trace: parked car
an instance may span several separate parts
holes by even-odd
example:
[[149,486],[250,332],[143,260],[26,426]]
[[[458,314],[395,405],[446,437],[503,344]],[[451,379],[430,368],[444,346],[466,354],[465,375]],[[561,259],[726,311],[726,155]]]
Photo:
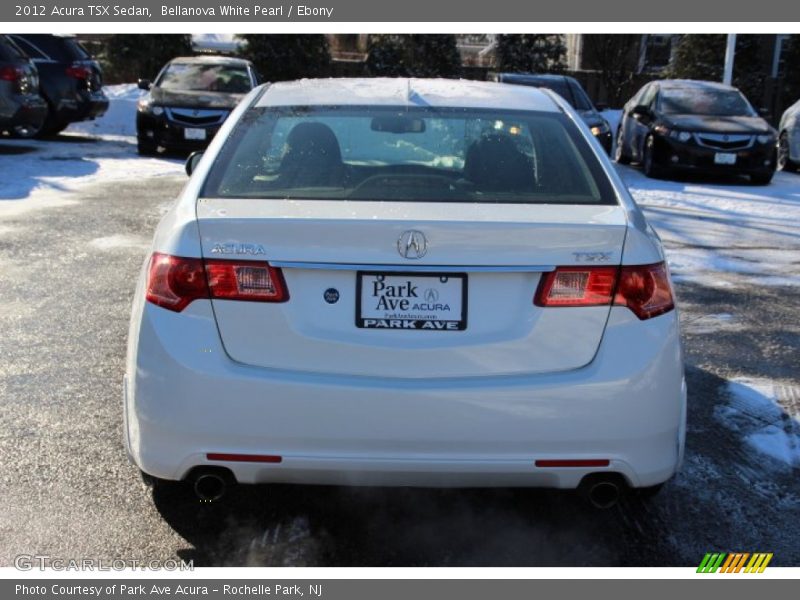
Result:
[[203,500],[216,500],[229,483],[281,482],[348,485],[581,487],[598,507],[612,505],[623,487],[654,491],[679,469],[684,448],[686,397],[678,322],[668,270],[659,239],[568,102],[549,90],[484,82],[413,79],[329,79],[276,83],[255,89],[233,112],[204,154],[192,153],[186,165],[193,177],[159,225],[133,301],[124,392],[126,443],[130,457],[150,481],[187,480]]
[[46,103],[39,95],[39,82],[37,69],[27,56],[18,48],[8,36],[0,34],[0,132],[5,131],[16,137],[29,138],[38,134],[42,127],[47,113]]
[[91,120],[101,116],[108,110],[108,100],[103,91],[102,70],[100,66],[74,36],[42,34],[11,34],[10,38],[36,63],[40,79],[40,92],[47,103],[48,113],[40,136],[55,136],[73,122]]
[[623,164],[638,160],[648,177],[666,176],[673,171],[697,171],[711,173],[730,173],[748,175],[754,184],[766,184],[771,181],[776,167],[776,131],[753,108],[741,92],[733,87],[714,82],[687,80],[662,80],[647,83],[625,104],[617,132],[616,161]]
[[146,79],[139,79],[139,87],[150,92],[139,100],[137,115],[137,137],[139,153],[146,155],[155,153],[159,147],[171,150],[195,150],[206,147],[230,113],[244,96],[259,82],[252,63],[246,60],[228,57],[203,55],[205,56],[175,58],[164,67],[152,83]]
[[783,114],[778,128],[779,136],[777,160],[777,168],[781,170],[794,172],[800,169],[800,99],[796,103],[786,110]]
[[605,150],[610,154],[612,146],[612,136],[611,129],[607,120],[603,118],[579,82],[573,77],[551,74],[535,74],[501,73],[496,76],[496,80],[504,83],[542,87],[553,90],[565,99],[580,115]]

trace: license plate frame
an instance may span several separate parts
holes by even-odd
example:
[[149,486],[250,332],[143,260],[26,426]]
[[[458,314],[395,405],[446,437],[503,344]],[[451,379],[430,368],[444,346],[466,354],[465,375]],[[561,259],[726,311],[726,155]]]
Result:
[[184,128],[184,139],[188,140],[199,141],[205,141],[207,138],[207,133],[205,129],[201,128]]
[[718,165],[735,165],[736,163],[737,157],[736,153],[716,152],[714,158],[714,163]]
[[[396,329],[419,331],[463,331],[467,330],[468,286],[469,286],[467,273],[441,272],[401,272],[377,270],[373,271],[356,271],[355,326],[360,329],[373,329],[377,330]],[[394,285],[396,279],[399,285],[423,285],[423,281],[429,284],[421,293],[427,295],[429,289],[436,290],[437,300],[442,300],[441,304],[449,305],[456,297],[460,302],[460,311],[455,307],[445,310],[420,310],[411,306],[404,312],[397,307],[390,307],[390,310],[401,310],[398,314],[381,318],[374,314],[364,315],[364,281],[371,283],[378,277],[390,278],[388,285]],[[460,281],[460,290],[447,290],[443,298],[441,286],[446,286],[454,281]],[[441,319],[431,318],[438,313],[452,312],[456,319]],[[424,298],[416,297],[429,305],[431,296]],[[390,300],[402,300],[402,297],[391,297]],[[412,302],[412,298],[405,298]]]

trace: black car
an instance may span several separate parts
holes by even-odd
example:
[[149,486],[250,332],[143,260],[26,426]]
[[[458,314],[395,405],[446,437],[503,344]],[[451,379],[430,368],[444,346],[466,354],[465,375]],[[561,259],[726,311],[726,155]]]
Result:
[[39,79],[36,67],[8,36],[0,34],[0,132],[5,131],[15,137],[28,138],[33,137],[41,131],[47,114],[47,105],[39,95]]
[[578,112],[593,134],[607,152],[611,153],[612,141],[612,136],[609,124],[600,114],[579,82],[572,77],[552,74],[535,74],[501,73],[494,78],[499,82],[521,85],[526,85],[546,88],[555,92],[561,96]]
[[714,173],[748,174],[753,183],[766,184],[771,181],[776,167],[776,131],[758,114],[740,91],[733,87],[714,82],[685,80],[662,80],[648,83],[625,105],[618,128],[615,158],[619,163],[640,162],[646,175],[652,177],[662,176],[674,171],[696,171]]
[[94,119],[103,115],[108,110],[108,100],[102,89],[102,71],[100,66],[74,36],[43,34],[11,34],[10,37],[37,66],[40,79],[40,93],[47,102],[48,112],[46,120],[41,132],[43,136],[56,135],[71,123],[81,121]]
[[140,99],[137,109],[137,140],[139,153],[145,155],[154,154],[160,148],[184,151],[201,149],[206,147],[227,117],[246,93],[258,84],[257,74],[250,62],[242,59],[207,55],[203,56],[174,58],[162,69],[153,83],[145,79],[139,79],[139,87],[150,92]]

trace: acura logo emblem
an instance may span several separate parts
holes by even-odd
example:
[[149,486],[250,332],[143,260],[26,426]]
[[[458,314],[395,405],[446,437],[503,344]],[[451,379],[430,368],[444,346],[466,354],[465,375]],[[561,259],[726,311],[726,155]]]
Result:
[[397,241],[397,248],[400,255],[405,258],[410,259],[418,259],[424,257],[427,251],[427,240],[422,232],[415,230],[410,230],[404,232]]

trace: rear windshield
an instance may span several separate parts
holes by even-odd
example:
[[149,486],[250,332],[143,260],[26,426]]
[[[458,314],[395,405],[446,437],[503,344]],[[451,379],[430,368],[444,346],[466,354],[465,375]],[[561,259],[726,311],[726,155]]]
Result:
[[247,93],[253,87],[246,68],[217,64],[171,63],[161,76],[157,84],[161,89],[180,91],[204,91],[234,93]]
[[91,59],[91,56],[75,38],[55,35],[43,34],[25,34],[25,40],[47,58],[61,62],[67,62],[85,60]]
[[12,62],[27,61],[27,57],[23,54],[11,40],[4,35],[0,35],[0,60]]
[[613,189],[597,158],[574,124],[562,113],[370,106],[366,107],[280,107],[253,108],[240,120],[218,157],[205,184],[202,196],[268,199],[331,199],[354,200],[522,203],[616,204]]
[[750,104],[738,90],[714,90],[692,89],[686,89],[666,89],[661,91],[659,101],[662,112],[669,114],[693,114],[715,116],[756,116]]

